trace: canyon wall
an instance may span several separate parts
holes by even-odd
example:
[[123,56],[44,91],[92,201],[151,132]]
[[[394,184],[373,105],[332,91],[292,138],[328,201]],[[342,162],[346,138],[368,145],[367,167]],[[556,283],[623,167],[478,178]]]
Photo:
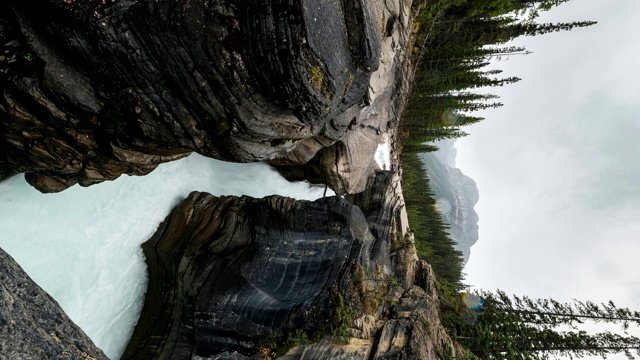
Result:
[[[394,106],[389,100],[398,94],[397,68],[403,63],[409,21],[407,4],[395,1],[373,2],[359,0],[351,2],[308,0],[296,2],[283,1],[183,0],[141,1],[119,0],[95,1],[45,0],[35,6],[25,1],[7,0],[0,5],[0,44],[4,44],[0,67],[0,132],[0,178],[24,172],[28,181],[42,192],[59,192],[77,183],[84,186],[115,179],[122,174],[145,175],[161,163],[181,158],[194,151],[209,157],[236,162],[271,161],[282,166],[309,164],[307,173],[318,172],[317,182],[328,183],[338,194],[360,192],[374,166],[372,158],[381,134],[394,124]],[[303,170],[288,169],[290,176]]]
[[55,300],[36,284],[10,256],[0,249],[0,358],[7,359],[66,359],[103,360],[108,358],[93,343],[81,329],[70,320]]

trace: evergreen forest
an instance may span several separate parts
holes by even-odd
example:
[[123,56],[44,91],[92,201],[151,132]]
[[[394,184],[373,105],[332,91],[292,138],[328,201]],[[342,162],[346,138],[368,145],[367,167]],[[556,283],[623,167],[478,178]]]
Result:
[[594,21],[550,24],[535,21],[541,13],[569,0],[443,0],[431,1],[421,0],[414,2],[412,10],[416,15],[412,64],[411,68],[413,83],[412,90],[399,129],[401,146],[400,157],[403,169],[403,185],[409,218],[416,240],[417,249],[420,257],[431,263],[440,279],[457,290],[463,290],[462,261],[461,253],[453,249],[453,244],[446,231],[447,227],[435,207],[435,202],[422,164],[417,154],[437,150],[430,142],[465,136],[462,127],[485,119],[472,115],[475,111],[502,106],[494,94],[477,92],[477,89],[503,86],[519,81],[518,77],[500,77],[501,70],[482,70],[495,58],[529,54],[525,48],[504,45],[519,36],[532,36],[593,25]]
[[[461,252],[456,250],[436,205],[423,164],[417,154],[437,150],[431,143],[440,140],[465,136],[463,127],[485,120],[473,113],[477,111],[502,106],[495,95],[484,92],[492,87],[507,86],[520,80],[516,77],[501,77],[501,70],[485,70],[486,66],[495,60],[530,54],[524,47],[510,46],[509,42],[517,37],[541,35],[594,25],[594,21],[581,21],[566,23],[541,23],[538,15],[570,0],[420,0],[414,2],[412,10],[416,17],[412,55],[413,86],[399,129],[401,147],[400,156],[403,172],[403,187],[411,231],[415,235],[417,255],[431,264],[438,278],[441,320],[452,337],[466,349],[473,359],[546,359],[561,356],[572,358],[595,356],[604,358],[612,354],[622,354],[631,359],[640,352],[640,339],[627,333],[629,325],[640,325],[640,313],[616,306],[613,302],[598,304],[587,301],[560,302],[553,299],[537,299],[507,295],[499,290],[494,293],[484,291],[468,292],[464,280]],[[617,332],[602,331],[594,334],[584,330],[584,325],[603,323],[619,327]]]

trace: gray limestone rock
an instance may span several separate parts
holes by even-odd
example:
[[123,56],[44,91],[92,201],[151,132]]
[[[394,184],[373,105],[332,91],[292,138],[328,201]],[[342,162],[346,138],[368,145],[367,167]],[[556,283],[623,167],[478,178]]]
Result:
[[93,359],[98,360],[107,359],[103,352],[97,348],[82,330],[72,322],[56,302],[30,278],[10,256],[0,249],[0,359],[11,359],[38,360],[43,359],[88,360]]

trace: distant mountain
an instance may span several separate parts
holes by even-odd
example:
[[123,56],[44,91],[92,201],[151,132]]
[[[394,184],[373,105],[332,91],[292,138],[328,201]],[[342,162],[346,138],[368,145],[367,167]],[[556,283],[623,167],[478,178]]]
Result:
[[456,166],[455,162],[457,151],[454,146],[455,140],[446,140],[435,143],[439,150],[434,152],[420,154],[421,159],[425,164],[430,181],[430,185],[437,200],[437,206],[441,213],[445,222],[450,226],[449,232],[452,238],[457,244],[456,248],[462,252],[464,257],[464,264],[469,260],[471,246],[478,240],[478,223],[479,217],[473,208],[479,199],[479,192],[476,184],[473,179],[463,174]]

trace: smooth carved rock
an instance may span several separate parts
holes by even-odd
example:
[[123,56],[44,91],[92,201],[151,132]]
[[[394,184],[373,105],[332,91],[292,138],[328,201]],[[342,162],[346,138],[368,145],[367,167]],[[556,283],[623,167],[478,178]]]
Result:
[[10,256],[0,249],[0,359],[67,359],[71,360],[80,359],[88,360],[93,359],[107,359],[103,352],[95,346],[83,331],[72,322],[59,306],[57,302],[36,284],[29,277]]
[[356,263],[374,267],[369,252],[374,242],[361,211],[340,198],[332,197],[310,202],[275,196],[262,199],[223,197],[194,192],[171,213],[151,239],[143,245],[149,268],[150,283],[141,317],[123,358],[187,359],[196,356],[204,357],[235,351],[246,355],[257,354],[259,340],[273,334],[286,334],[288,330],[301,329],[309,331],[330,326],[333,297],[354,291],[350,268]]
[[[4,135],[0,142],[0,167],[27,174],[27,180],[43,192],[60,191],[76,183],[85,186],[116,178],[122,174],[143,175],[154,169],[157,164],[186,156],[193,151],[218,159],[245,162],[284,158],[306,139],[324,138],[329,145],[342,137],[350,129],[334,124],[360,118],[359,106],[370,85],[370,77],[380,63],[382,30],[380,4],[360,0],[348,2],[311,0],[297,1],[174,0],[144,1],[50,0],[38,2],[38,6],[19,0],[8,0],[0,4],[0,44],[4,44],[4,60],[0,62],[0,130]],[[320,149],[305,144],[298,159],[304,163]],[[342,115],[350,109],[349,119]]]
[[360,102],[369,85],[370,72],[378,69],[380,54],[380,41],[379,20],[374,16],[372,6],[363,0],[348,1],[330,0],[312,0],[292,2],[288,0],[256,0],[249,2],[246,12],[247,16],[244,34],[249,43],[245,50],[247,61],[255,74],[261,88],[275,99],[281,99],[300,118],[312,124],[322,124],[325,119],[329,120],[341,114],[351,106]]
[[[379,172],[369,178],[369,190],[349,198],[356,206],[339,197],[329,197],[310,202],[275,196],[259,199],[244,197],[220,197],[194,192],[174,210],[143,247],[149,268],[149,285],[142,314],[123,358],[128,359],[256,359],[271,351],[271,344],[300,330],[318,342],[292,348],[282,359],[426,359],[455,348],[438,321],[434,276],[429,265],[416,259],[412,237],[398,238],[396,233],[402,226],[403,199],[399,195],[399,177],[391,172]],[[341,325],[352,335],[346,344],[329,335]]]
[[278,171],[290,181],[298,181],[307,180],[313,183],[326,184],[338,195],[358,193],[366,189],[366,183],[369,175],[380,169],[372,156],[375,152],[379,143],[380,135],[375,131],[368,129],[348,132],[343,138],[329,146],[321,148],[310,161],[303,165],[294,165],[274,166]]
[[409,41],[409,33],[411,18],[406,2],[389,0],[367,2],[385,27],[381,44],[380,63],[377,71],[372,74],[366,99],[366,106],[351,108],[340,116],[333,119],[323,132],[313,137],[302,141],[285,157],[271,161],[288,180],[307,180],[313,183],[328,184],[338,195],[359,193],[365,190],[369,175],[378,168],[372,156],[385,133],[395,129],[409,90],[407,71],[406,47]]

